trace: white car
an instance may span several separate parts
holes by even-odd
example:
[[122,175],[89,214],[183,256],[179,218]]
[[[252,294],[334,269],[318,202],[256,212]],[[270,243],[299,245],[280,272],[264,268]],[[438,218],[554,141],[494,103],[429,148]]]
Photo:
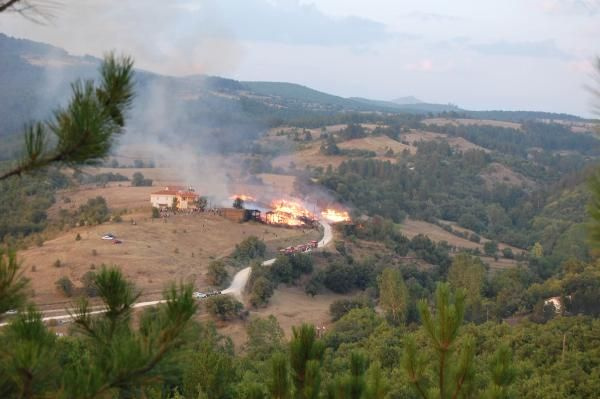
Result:
[[109,233],[102,236],[103,241],[104,240],[111,240],[115,239],[115,236],[113,234]]
[[8,315],[14,315],[18,313],[18,311],[14,309],[10,309],[12,310],[7,310],[5,313]]
[[207,295],[201,292],[194,292],[193,294],[193,298],[198,299],[202,299],[207,297]]

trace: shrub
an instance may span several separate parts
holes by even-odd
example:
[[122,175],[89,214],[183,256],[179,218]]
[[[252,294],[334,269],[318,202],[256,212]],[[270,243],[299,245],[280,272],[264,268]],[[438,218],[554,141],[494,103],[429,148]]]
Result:
[[117,223],[121,223],[122,221],[122,217],[118,214],[113,217],[113,221]]
[[222,286],[228,279],[229,275],[225,267],[224,261],[216,260],[209,263],[207,275],[209,284],[216,286]]
[[96,249],[92,249],[92,256],[97,256],[98,254]]
[[148,186],[152,186],[153,180],[144,178],[143,174],[139,172],[135,172],[132,177],[132,180],[131,185],[135,187]]
[[152,218],[158,218],[160,217],[160,213],[158,208],[154,207],[152,207]]
[[34,272],[38,271],[37,270],[37,269],[36,265],[32,265],[31,267],[31,271]]
[[263,306],[267,304],[270,298],[274,294],[274,289],[272,284],[266,277],[262,276],[255,280],[252,286],[250,297],[250,303],[255,307]]
[[476,243],[479,243],[481,239],[480,236],[474,233],[471,233],[469,237],[469,240]]
[[346,293],[353,289],[356,278],[354,274],[354,270],[351,266],[337,263],[329,265],[325,272],[324,279],[324,285],[333,292],[340,293]]
[[365,297],[356,297],[358,298],[343,299],[337,300],[333,302],[330,306],[330,313],[333,321],[337,321],[353,309],[364,308],[373,308],[372,303]]
[[54,263],[53,264],[54,267],[59,268],[61,267],[61,263],[60,259],[56,259]]
[[507,247],[504,247],[502,251],[504,258],[508,259],[512,259],[514,258],[514,254],[511,248]]
[[489,256],[494,256],[498,250],[498,246],[497,242],[493,241],[487,241],[484,245],[484,253]]
[[81,240],[81,236],[78,232],[75,238],[76,241],[80,241]]
[[323,287],[324,273],[320,272],[311,277],[311,278],[305,286],[305,293],[313,297],[318,294],[322,291]]
[[68,297],[72,297],[74,289],[73,284],[69,278],[65,276],[64,276],[60,278],[55,282],[56,289],[63,294]]
[[230,320],[236,317],[240,316],[243,309],[243,304],[231,296],[227,295],[218,295],[210,297],[206,300],[206,307],[208,312],[212,315],[222,320]]
[[233,253],[233,257],[239,260],[248,260],[264,256],[266,250],[266,246],[264,242],[255,236],[249,236],[237,245]]
[[303,274],[307,274],[313,271],[313,261],[311,255],[301,254],[295,254],[291,256],[281,255],[277,257],[270,269],[269,277],[275,284],[280,283],[292,284],[296,280]]
[[96,274],[92,271],[88,271],[82,276],[81,280],[85,294],[89,297],[94,297],[98,295],[98,289],[95,283]]

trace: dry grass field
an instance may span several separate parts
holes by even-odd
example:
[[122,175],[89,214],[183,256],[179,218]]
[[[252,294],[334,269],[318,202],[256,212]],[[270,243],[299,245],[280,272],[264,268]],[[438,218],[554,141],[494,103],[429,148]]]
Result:
[[[428,235],[433,241],[446,241],[451,245],[463,248],[471,248],[469,249],[479,248],[483,251],[483,244],[489,240],[485,237],[481,237],[481,243],[476,243],[455,235],[434,224],[422,221],[410,219],[407,219],[402,223],[401,228],[403,233],[410,238],[418,234]],[[442,221],[442,223],[451,225],[453,229],[462,232],[466,232],[470,234],[474,234],[474,232],[459,226],[455,222]],[[499,243],[499,249],[501,250],[506,247],[510,248],[517,253],[523,250],[507,244]]]
[[[268,306],[250,312],[250,317],[260,317],[265,318],[271,315],[275,316],[284,332],[287,340],[290,338],[292,327],[307,323],[328,328],[331,324],[329,310],[329,306],[336,300],[352,297],[349,295],[344,295],[329,293],[320,294],[314,297],[308,296],[301,287],[289,287],[280,285],[271,298]],[[237,349],[243,349],[243,344],[247,341],[247,336],[245,330],[246,322],[239,321],[234,323],[221,324],[219,330],[222,333],[232,338]]]
[[472,119],[458,118],[454,119],[446,118],[430,118],[423,120],[423,123],[429,125],[448,125],[448,124],[457,126],[460,125],[483,125],[516,129],[521,129],[521,124],[513,122],[479,119]]
[[414,149],[412,153],[416,153],[416,144],[420,141],[424,141],[443,140],[447,141],[449,145],[461,151],[466,151],[474,149],[490,152],[490,151],[463,138],[459,137],[449,137],[445,134],[431,132],[412,129],[410,133],[403,133],[400,139],[404,142],[408,142]]
[[257,175],[264,183],[266,187],[270,189],[274,193],[282,193],[291,195],[295,192],[294,185],[296,180],[296,176],[288,175],[284,175],[270,174],[265,173]]
[[349,159],[349,157],[343,156],[333,156],[325,155],[320,152],[320,141],[312,144],[307,148],[292,154],[287,154],[276,157],[271,162],[273,167],[280,167],[286,169],[288,169],[292,163],[299,169],[303,169],[308,165],[314,167],[320,166],[325,168],[331,164],[333,168],[337,167],[345,160]]
[[[105,198],[110,208],[115,209],[135,209],[148,208],[148,215],[150,203],[149,200],[151,193],[160,189],[160,187],[131,187],[129,182],[114,182],[110,183],[105,187],[83,186],[74,189],[62,190],[58,193],[56,203],[49,209],[48,214],[51,219],[55,218],[58,214],[60,209],[64,209],[72,212],[76,210],[89,199],[101,196]],[[70,202],[64,202],[67,197]]]
[[493,163],[480,175],[484,180],[487,187],[492,188],[494,184],[502,183],[510,186],[530,188],[536,186],[535,182],[528,178],[499,163]]
[[[202,214],[170,217],[166,223],[159,219],[148,219],[149,211],[141,214],[126,214],[122,223],[108,223],[97,226],[75,228],[46,242],[40,247],[32,247],[20,253],[26,274],[32,281],[36,303],[49,303],[66,299],[55,290],[55,281],[63,276],[67,276],[79,287],[82,275],[93,269],[91,265],[110,264],[119,265],[127,277],[135,281],[137,286],[148,293],[159,293],[167,282],[181,280],[192,281],[198,288],[206,285],[204,274],[209,261],[230,254],[236,244],[252,234],[264,240],[267,244],[280,245],[284,243],[301,243],[306,241],[306,234],[299,230],[272,227],[256,223],[234,223],[221,217]],[[115,234],[124,243],[118,244],[100,238],[107,232]],[[53,263],[60,259],[61,267],[55,267]],[[82,238],[78,242],[75,238],[78,232]],[[130,224],[130,219],[135,219],[136,225]]]
[[375,152],[378,157],[385,157],[385,153],[390,149],[396,154],[401,153],[404,149],[411,151],[411,146],[403,144],[387,136],[369,136],[367,137],[340,142],[337,147],[344,149],[356,149],[367,150]]

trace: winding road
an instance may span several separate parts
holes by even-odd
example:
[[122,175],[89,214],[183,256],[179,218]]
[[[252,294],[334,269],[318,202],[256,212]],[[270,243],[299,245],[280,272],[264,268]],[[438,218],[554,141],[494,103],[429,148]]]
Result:
[[[250,276],[251,272],[251,267],[246,267],[238,272],[234,277],[230,286],[226,289],[222,291],[222,294],[231,294],[240,299],[241,299],[243,291],[246,285],[247,281]],[[328,222],[320,221],[320,223],[323,228],[323,238],[318,243],[318,248],[324,247],[330,243],[333,237],[332,232],[331,226]],[[274,264],[275,258],[263,261],[263,265],[267,266]]]
[[[224,294],[230,294],[239,299],[242,299],[242,294],[251,273],[251,267],[246,267],[236,273],[229,287],[221,292]],[[318,247],[321,248],[327,246],[333,238],[331,225],[324,221],[320,221],[320,223],[323,228],[323,237],[318,243]],[[133,305],[133,308],[141,308],[149,306],[154,306],[166,302],[166,300],[157,300],[155,301],[139,302]],[[43,321],[57,320],[58,321],[71,319],[72,315],[67,314],[62,315],[43,317]],[[99,310],[90,311],[90,314],[97,314],[104,313],[106,310],[98,306]],[[273,265],[275,258],[263,261],[263,265]],[[8,324],[8,322],[0,323],[0,328]]]

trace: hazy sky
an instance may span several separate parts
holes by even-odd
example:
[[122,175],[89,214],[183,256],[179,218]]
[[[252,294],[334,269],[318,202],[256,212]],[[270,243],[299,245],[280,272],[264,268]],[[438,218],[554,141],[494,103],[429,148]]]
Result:
[[33,24],[16,15],[1,15],[0,32],[50,43],[76,54],[101,55],[112,48],[134,55],[138,67],[162,73],[177,75],[205,73],[245,80],[290,81],[338,95],[386,99],[412,95],[429,102],[451,102],[469,109],[515,109],[542,110],[591,115],[592,96],[584,87],[593,84],[593,61],[600,53],[600,0],[239,0],[61,0],[51,24],[43,26]]

